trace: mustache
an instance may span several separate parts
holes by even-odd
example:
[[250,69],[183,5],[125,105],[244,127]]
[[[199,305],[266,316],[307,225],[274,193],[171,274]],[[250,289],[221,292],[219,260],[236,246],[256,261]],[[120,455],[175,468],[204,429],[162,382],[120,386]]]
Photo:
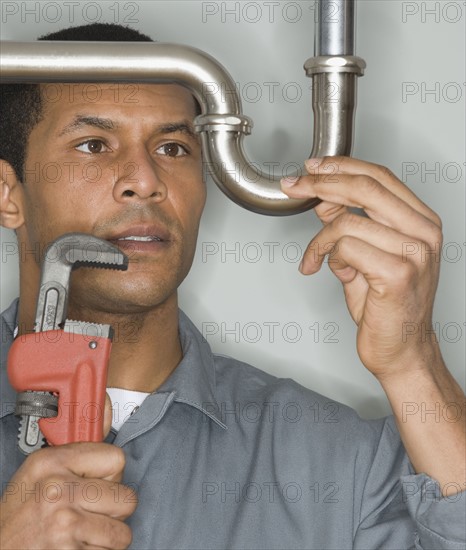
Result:
[[145,224],[149,225],[154,223],[163,225],[171,234],[179,235],[180,227],[178,220],[170,217],[167,213],[156,207],[150,206],[142,206],[138,205],[125,208],[125,210],[115,214],[107,219],[100,222],[95,226],[94,231],[99,236],[109,234],[117,228],[127,227],[132,225]]

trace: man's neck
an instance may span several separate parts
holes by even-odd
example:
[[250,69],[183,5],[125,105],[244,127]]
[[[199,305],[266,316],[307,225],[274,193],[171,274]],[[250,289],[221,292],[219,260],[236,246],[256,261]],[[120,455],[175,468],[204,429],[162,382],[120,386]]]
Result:
[[145,315],[130,316],[126,315],[115,322],[110,322],[114,329],[115,333],[109,368],[108,386],[138,391],[153,392],[167,379],[182,359],[182,351],[178,328],[178,307],[162,307]]

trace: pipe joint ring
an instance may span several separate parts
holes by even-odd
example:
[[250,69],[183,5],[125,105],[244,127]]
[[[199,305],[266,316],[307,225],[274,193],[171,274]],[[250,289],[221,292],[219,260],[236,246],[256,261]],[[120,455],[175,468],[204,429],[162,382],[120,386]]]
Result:
[[339,73],[343,72],[356,74],[358,76],[363,76],[366,63],[362,58],[355,56],[318,56],[309,58],[304,65],[305,72],[308,77],[321,73]]
[[218,131],[222,130],[225,131],[240,132],[246,135],[250,135],[253,127],[253,121],[249,117],[242,115],[241,116],[234,114],[207,114],[203,115],[199,115],[194,122],[194,127],[196,132],[211,131]]

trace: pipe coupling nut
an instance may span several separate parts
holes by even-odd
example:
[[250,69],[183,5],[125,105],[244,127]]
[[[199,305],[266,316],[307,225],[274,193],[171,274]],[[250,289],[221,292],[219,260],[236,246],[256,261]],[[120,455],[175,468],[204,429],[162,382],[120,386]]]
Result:
[[321,73],[340,73],[344,72],[349,73],[354,73],[358,76],[363,76],[366,63],[362,58],[355,56],[345,56],[317,56],[309,58],[304,65],[305,72],[308,77]]
[[194,127],[196,132],[211,131],[225,131],[240,132],[246,135],[251,134],[253,123],[252,119],[244,115],[228,114],[207,114],[203,115],[199,115],[194,121]]

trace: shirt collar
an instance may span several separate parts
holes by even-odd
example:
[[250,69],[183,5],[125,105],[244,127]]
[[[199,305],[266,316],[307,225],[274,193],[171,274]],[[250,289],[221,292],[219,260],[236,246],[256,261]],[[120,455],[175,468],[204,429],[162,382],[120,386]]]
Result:
[[14,412],[16,400],[16,392],[10,385],[7,375],[7,357],[9,349],[14,338],[13,334],[15,326],[17,326],[17,321],[18,299],[17,299],[4,311],[0,317],[0,330],[1,346],[0,369],[0,419],[6,415]]
[[210,346],[192,322],[183,312],[179,309],[179,332],[183,354],[183,359],[170,376],[156,392],[175,392],[175,401],[188,404],[200,410],[222,427],[226,429],[226,425],[220,420],[219,407],[215,396],[216,384],[214,358]]
[[[220,420],[219,408],[215,395],[216,386],[214,358],[209,345],[199,331],[185,314],[179,309],[179,332],[183,354],[183,359],[171,375],[156,392],[175,392],[175,402],[181,402],[197,408],[222,427],[226,429],[225,424]],[[1,401],[0,418],[13,412],[17,394],[8,381],[6,367],[8,351],[13,340],[14,328],[17,324],[18,300],[15,300],[7,310],[0,317],[1,326],[0,330],[2,342],[0,373],[0,397]]]

